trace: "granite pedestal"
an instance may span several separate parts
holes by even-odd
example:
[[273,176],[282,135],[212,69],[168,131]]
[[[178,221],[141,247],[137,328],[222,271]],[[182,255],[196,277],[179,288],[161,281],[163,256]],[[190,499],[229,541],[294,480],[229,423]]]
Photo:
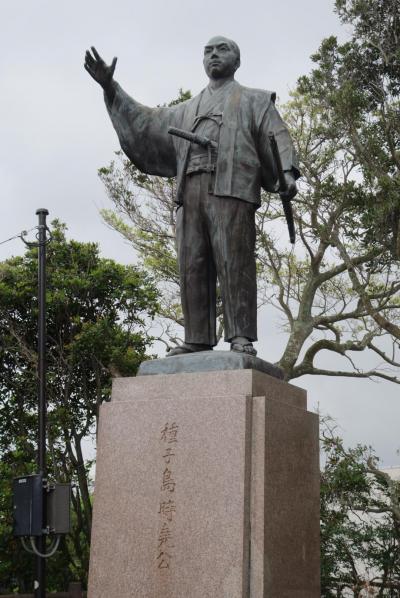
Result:
[[88,598],[319,598],[319,500],[318,417],[306,411],[306,392],[261,371],[250,369],[184,372],[181,363],[179,372],[115,379],[111,402],[102,405],[100,418]]

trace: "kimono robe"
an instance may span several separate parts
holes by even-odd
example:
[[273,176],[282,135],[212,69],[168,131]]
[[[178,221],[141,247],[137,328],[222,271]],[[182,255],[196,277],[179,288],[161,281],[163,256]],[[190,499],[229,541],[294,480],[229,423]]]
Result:
[[[275,93],[243,87],[235,81],[231,81],[213,92],[207,88],[194,98],[172,107],[149,108],[140,104],[127,95],[117,83],[112,105],[106,97],[107,108],[124,153],[144,173],[166,177],[177,177],[177,242],[182,306],[185,324],[185,342],[213,347],[216,343],[216,281],[218,277],[222,299],[224,315],[225,340],[230,341],[237,336],[244,337],[252,341],[257,339],[257,296],[255,254],[255,232],[254,211],[260,204],[261,187],[270,192],[278,191],[277,174],[273,161],[268,134],[271,130],[275,135],[280,153],[283,169],[299,176],[296,157],[288,131],[275,107]],[[199,153],[199,148],[181,138],[167,134],[170,126],[198,133],[210,131],[218,145],[213,172],[186,173],[191,155]]]
[[[271,130],[275,134],[284,170],[293,172],[296,179],[299,175],[296,155],[287,129],[275,107],[275,92],[247,88],[234,81],[229,87],[220,130],[216,175],[213,191],[215,195],[234,197],[260,206],[260,187],[271,192],[277,192],[277,174],[273,163],[268,134]],[[172,107],[149,108],[138,103],[125,93],[119,85],[115,83],[115,95],[112,104],[105,98],[108,111],[124,152],[131,161],[143,172],[164,177],[177,177],[177,204],[182,203],[185,183],[185,173],[190,147],[186,140],[169,135],[167,129],[171,126],[191,131],[197,115],[204,90],[194,98]]]

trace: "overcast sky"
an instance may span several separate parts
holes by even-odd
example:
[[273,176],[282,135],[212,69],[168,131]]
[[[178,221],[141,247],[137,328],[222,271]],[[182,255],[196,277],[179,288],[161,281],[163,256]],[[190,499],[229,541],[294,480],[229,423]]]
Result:
[[[0,0],[0,241],[36,224],[35,209],[45,206],[50,212],[50,218],[59,218],[68,225],[70,236],[81,241],[98,241],[103,255],[127,263],[134,259],[131,249],[102,223],[98,210],[109,205],[97,173],[98,168],[108,164],[119,146],[103,104],[101,91],[82,67],[85,49],[93,44],[108,63],[116,55],[118,62],[115,77],[128,92],[144,104],[155,105],[174,99],[180,87],[198,93],[206,83],[202,65],[202,48],[211,36],[219,34],[235,39],[241,48],[242,64],[236,78],[245,85],[275,90],[282,104],[299,76],[308,72],[311,67],[310,55],[315,52],[324,37],[334,34],[344,39],[347,33],[334,14],[332,0],[249,0],[242,2],[227,0],[195,2],[191,0],[154,0],[135,2],[131,0],[63,0]],[[390,383],[306,376],[295,383],[309,390],[309,407],[329,414],[336,419],[346,442],[372,444],[385,465],[399,464],[400,388]],[[259,356],[270,361],[278,359],[285,339],[274,327],[267,312],[260,317]],[[24,251],[19,240],[0,246],[0,261]]]

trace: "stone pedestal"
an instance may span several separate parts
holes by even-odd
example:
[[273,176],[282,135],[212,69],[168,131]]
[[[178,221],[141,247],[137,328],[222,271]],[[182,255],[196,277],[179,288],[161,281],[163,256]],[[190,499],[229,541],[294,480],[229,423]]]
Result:
[[116,379],[113,386],[112,401],[102,406],[100,418],[88,598],[319,598],[319,502],[318,417],[306,411],[306,393],[259,370],[235,370],[153,375]]

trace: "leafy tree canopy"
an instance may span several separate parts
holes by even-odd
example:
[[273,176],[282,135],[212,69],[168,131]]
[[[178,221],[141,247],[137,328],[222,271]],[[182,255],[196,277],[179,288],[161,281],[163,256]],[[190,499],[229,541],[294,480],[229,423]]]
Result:
[[378,461],[371,447],[359,445],[352,449],[346,449],[333,424],[325,419],[321,441],[325,462],[321,475],[321,570],[322,596],[326,598],[344,596],[398,596],[400,589],[400,483],[378,468]]
[[[85,460],[83,443],[95,433],[100,404],[109,398],[112,375],[135,375],[150,340],[146,331],[146,320],[158,311],[158,294],[149,276],[135,267],[121,265],[111,260],[101,258],[97,244],[67,241],[64,225],[55,220],[52,224],[52,240],[48,246],[47,289],[48,433],[48,469],[50,478],[60,481],[73,481],[76,485],[73,495],[73,510],[74,530],[55,557],[49,561],[49,589],[58,589],[74,579],[85,581],[87,574],[91,520],[90,475],[91,462]],[[30,248],[23,256],[12,258],[0,264],[0,462],[2,488],[0,510],[0,578],[8,589],[30,590],[32,581],[32,560],[11,537],[11,479],[36,471],[37,387],[37,248]]]

